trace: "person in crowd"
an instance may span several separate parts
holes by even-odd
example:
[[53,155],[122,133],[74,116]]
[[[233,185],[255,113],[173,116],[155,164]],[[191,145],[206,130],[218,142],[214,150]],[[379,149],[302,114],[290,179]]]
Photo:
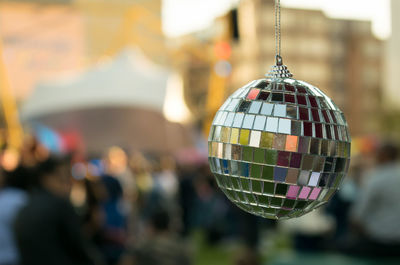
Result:
[[21,207],[22,207],[26,204],[28,197],[26,190],[27,188],[27,181],[31,174],[29,169],[20,165],[15,169],[11,171],[3,170],[2,174],[3,178],[3,184],[0,190],[0,265],[17,265],[20,261],[19,253],[16,244],[12,228],[16,216]]
[[399,152],[398,148],[393,144],[388,143],[381,146],[377,152],[376,161],[377,163],[376,168],[366,175],[364,181],[360,194],[350,213],[355,234],[354,238],[342,246],[347,253],[378,256],[389,256],[400,255],[400,230],[397,228],[400,223],[400,166],[397,160]]
[[37,166],[37,172],[34,177],[35,181],[35,187],[32,191],[29,200],[25,206],[21,209],[16,218],[14,226],[15,236],[17,244],[21,256],[20,265],[72,265],[84,265],[95,264],[92,260],[87,241],[84,237],[81,228],[80,221],[68,199],[71,184],[69,160],[51,157],[48,159]]
[[121,184],[116,177],[105,175],[100,178],[106,190],[106,197],[102,205],[105,221],[101,231],[102,237],[99,247],[105,257],[108,265],[117,264],[124,253],[128,235],[127,224],[127,215],[128,213],[123,205],[123,190]]
[[128,203],[133,203],[133,202],[137,195],[136,193],[137,191],[135,180],[133,175],[128,165],[128,156],[122,148],[114,146],[109,149],[107,155],[104,160],[107,174],[114,177],[118,179],[122,187],[124,200]]
[[173,234],[170,228],[170,217],[168,213],[165,209],[159,208],[152,213],[150,219],[146,239],[138,243],[132,253],[133,259],[133,264],[148,265],[190,265],[191,261],[189,251],[180,239]]

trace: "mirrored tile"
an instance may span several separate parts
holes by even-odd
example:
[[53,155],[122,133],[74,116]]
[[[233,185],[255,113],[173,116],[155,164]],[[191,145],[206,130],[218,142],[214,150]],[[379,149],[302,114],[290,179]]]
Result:
[[254,148],[248,146],[244,146],[242,149],[242,160],[250,162],[254,161],[253,160],[253,150]]
[[295,185],[290,185],[286,196],[291,199],[296,199],[297,196],[300,189],[300,187]]
[[227,105],[225,109],[228,111],[232,112],[233,111],[236,109],[240,101],[239,99],[235,98],[233,98],[231,102]]
[[312,137],[313,135],[312,123],[308,122],[303,122],[304,136],[307,136]]
[[250,130],[245,129],[241,129],[240,131],[240,135],[239,142],[241,145],[248,145]]
[[260,147],[267,148],[272,148],[274,139],[274,134],[272,133],[266,132],[262,132],[261,138]]
[[258,100],[267,101],[269,97],[270,93],[271,92],[263,91],[259,94]]
[[251,104],[249,111],[249,113],[258,114],[260,110],[262,103],[263,102],[257,101],[253,101]]
[[248,95],[247,94],[247,99],[254,100],[256,99],[260,91],[260,89],[251,89]]
[[310,138],[306,137],[299,137],[299,140],[298,149],[300,153],[309,153],[310,147]]
[[260,148],[255,148],[254,151],[254,162],[264,164],[265,162],[265,150]]
[[[247,179],[243,178],[239,179],[241,180],[241,184],[243,192],[244,191],[251,191],[250,186],[250,181]],[[247,197],[247,194],[246,195]]]
[[230,134],[231,128],[229,127],[222,127],[221,132],[221,141],[225,143],[229,143],[230,139]]
[[266,121],[266,118],[267,120],[266,116],[263,116],[257,115],[255,119],[255,120],[253,128],[257,130],[264,130]]
[[300,192],[299,197],[299,199],[307,199],[308,196],[311,190],[311,188],[307,187],[303,187]]
[[221,126],[215,126],[214,133],[214,139],[212,140],[216,141],[220,141],[221,131]]
[[266,156],[265,158],[266,164],[272,165],[276,165],[277,161],[277,152],[276,150],[272,150],[268,149],[264,152],[266,152]]
[[274,194],[274,190],[275,186],[274,183],[266,182],[264,182],[264,193],[269,194]]
[[278,118],[271,117],[267,117],[267,121],[265,130],[269,132],[277,132],[278,126]]
[[210,129],[208,140],[210,141],[213,140],[214,135],[215,127],[213,124]]
[[244,177],[249,177],[249,163],[245,163],[244,162],[240,163],[241,174],[240,175]]
[[291,199],[286,199],[283,204],[283,208],[288,209],[293,209],[296,201]]
[[265,115],[269,115],[268,116],[272,114],[273,106],[273,104],[267,103],[263,103],[262,105],[261,114]]
[[252,129],[254,120],[255,119],[255,115],[251,115],[247,114],[244,119],[242,127],[248,129]]
[[303,86],[301,86],[297,85],[296,88],[297,88],[297,92],[300,93],[306,94],[307,92],[306,93],[306,88]]
[[259,147],[260,143],[261,135],[261,131],[251,131],[250,141],[249,145],[255,147]]
[[295,92],[295,90],[294,86],[289,84],[285,84],[285,89],[286,91]]
[[223,158],[223,144],[222,143],[218,143],[218,152],[217,157],[219,158]]
[[230,139],[230,143],[235,144],[239,143],[238,142],[239,133],[239,129],[237,128],[232,128],[231,131]]
[[[262,179],[267,180],[273,180],[273,168],[274,170],[273,166],[263,166],[262,173]],[[269,182],[264,182],[264,193],[265,191],[265,187],[266,183],[268,186],[270,184],[267,184]],[[273,185],[272,182],[271,184]],[[273,191],[272,192],[273,194]]]
[[327,189],[322,189],[321,193],[320,194],[320,198],[319,196],[318,200],[322,200],[326,197],[326,193],[327,194],[329,190]]
[[335,140],[340,140],[338,134],[338,130],[336,125],[332,125],[332,126],[334,130]]
[[297,119],[297,107],[295,106],[287,106],[287,112],[286,117],[293,119]]
[[295,168],[300,168],[302,159],[302,154],[298,153],[292,153],[291,156],[290,163],[290,167]]
[[227,117],[228,113],[229,112],[222,112],[221,116],[219,120],[218,125],[223,125]]
[[319,188],[313,188],[313,189],[309,197],[310,200],[317,200],[318,197],[321,191],[321,189]]
[[331,126],[327,124],[326,123],[325,128],[326,138],[331,139],[332,139],[332,135]]
[[229,164],[228,160],[223,159],[219,160],[221,161],[221,169],[224,174],[228,174],[230,172],[229,168]]
[[296,184],[298,179],[299,173],[300,171],[296,169],[289,168],[288,171],[288,172],[285,182],[293,184]]
[[321,187],[326,187],[328,185],[329,181],[330,174],[328,173],[321,173],[319,183],[318,185]]
[[246,113],[249,109],[251,102],[249,101],[242,101],[239,106],[237,111],[239,112],[243,112]]
[[329,110],[330,116],[334,124],[335,123],[336,125],[337,121],[336,118],[335,111],[331,110]]
[[297,146],[298,136],[290,135],[288,135],[286,139],[286,143],[285,150],[287,151],[296,152],[297,150]]
[[320,106],[318,106],[316,98],[313,96],[309,96],[309,99],[311,107],[317,108]]
[[322,124],[320,123],[316,123],[314,124],[315,130],[315,135],[317,138],[321,138],[323,137],[322,130]]
[[320,122],[319,112],[318,109],[311,109],[311,113],[312,115],[313,121],[318,122]]
[[301,170],[298,178],[298,185],[302,185],[303,186],[307,185],[309,178],[310,172],[305,170]]
[[287,174],[288,169],[287,168],[275,167],[274,168],[274,181],[284,182]]
[[234,119],[235,113],[233,112],[229,112],[227,116],[224,123],[224,126],[228,126],[228,127],[232,126],[232,124]]
[[283,100],[283,93],[279,93],[275,92],[277,93],[272,93],[271,101],[274,102],[282,102]]
[[309,109],[307,108],[300,107],[299,110],[299,115],[301,120],[305,121],[309,121]]
[[299,105],[303,105],[307,106],[306,96],[302,95],[296,95],[297,102]]
[[232,153],[231,155],[233,160],[242,160],[242,147],[237,145],[232,145],[231,148]]
[[291,94],[286,94],[284,95],[285,101],[286,103],[290,103],[295,104],[295,96]]
[[314,160],[314,162],[313,171],[318,172],[322,172],[324,167],[325,159],[325,157],[321,156],[317,156]]
[[286,196],[286,194],[288,191],[288,185],[279,183],[277,184],[276,185],[275,190],[275,194],[279,196]]
[[321,141],[319,139],[311,138],[310,145],[310,153],[315,155],[319,155],[320,153],[320,147]]
[[274,116],[279,117],[286,117],[286,105],[282,104],[276,104],[274,107]]
[[277,150],[283,150],[285,149],[286,139],[286,135],[278,134],[274,137],[274,139],[273,148]]
[[271,197],[270,201],[271,205],[272,206],[281,207],[283,201],[282,198]]
[[226,159],[230,160],[232,158],[231,154],[232,154],[231,144],[224,144],[224,159]]
[[303,154],[303,158],[302,169],[307,170],[311,170],[313,169],[313,165],[315,156],[311,155],[306,155],[308,154],[304,155]]
[[280,166],[288,167],[289,165],[290,156],[290,152],[280,151],[278,151],[277,165]]
[[[269,204],[269,197],[265,196],[263,196],[259,195],[258,197],[257,195],[258,204],[264,206],[268,206]],[[266,208],[264,209],[268,209],[270,208]]]
[[218,155],[218,143],[216,142],[212,142],[212,148],[211,152],[213,157],[217,157]]
[[251,182],[252,187],[252,191],[258,193],[262,193],[262,183],[261,181],[253,180]]
[[253,164],[251,166],[250,176],[253,178],[261,178],[262,167],[261,165]]
[[214,158],[214,163],[216,172],[222,174],[220,163],[220,160],[218,158]]
[[325,110],[321,110],[322,114],[323,114],[324,120],[326,123],[331,123],[331,121],[329,117],[328,112]]
[[281,118],[279,119],[279,123],[278,132],[281,133],[286,134],[290,134],[291,132],[291,120],[287,119],[283,119]]
[[320,173],[318,172],[312,172],[310,177],[308,185],[311,186],[315,186],[313,187],[317,186],[317,185],[319,181]]
[[302,122],[298,121],[296,121],[292,120],[291,123],[291,133],[292,135],[301,136],[302,128]]
[[243,119],[244,119],[244,114],[242,113],[236,113],[233,124],[233,127],[237,127],[237,128],[241,127]]

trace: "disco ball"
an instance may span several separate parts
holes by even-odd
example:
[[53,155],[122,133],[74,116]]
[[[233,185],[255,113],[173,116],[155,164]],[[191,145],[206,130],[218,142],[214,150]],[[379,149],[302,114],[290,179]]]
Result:
[[281,72],[276,65],[270,76],[265,79],[255,80],[234,92],[221,107],[214,118],[210,131],[208,143],[210,167],[220,188],[230,200],[243,210],[262,217],[274,219],[284,219],[301,216],[327,203],[338,189],[348,170],[350,159],[350,150],[351,140],[345,117],[339,108],[319,89],[305,82],[293,79],[285,66]]

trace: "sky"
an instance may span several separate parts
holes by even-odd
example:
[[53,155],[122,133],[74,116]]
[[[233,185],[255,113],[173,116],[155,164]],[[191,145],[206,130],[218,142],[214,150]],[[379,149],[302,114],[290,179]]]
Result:
[[[391,32],[390,25],[390,0],[296,0],[281,0],[282,6],[297,8],[316,9],[323,10],[328,17],[363,20],[371,20],[373,33],[379,38],[384,39],[388,38]],[[167,35],[172,37],[177,36],[205,28],[211,24],[214,18],[222,15],[228,10],[240,1],[238,0],[163,0],[163,14],[164,30]]]

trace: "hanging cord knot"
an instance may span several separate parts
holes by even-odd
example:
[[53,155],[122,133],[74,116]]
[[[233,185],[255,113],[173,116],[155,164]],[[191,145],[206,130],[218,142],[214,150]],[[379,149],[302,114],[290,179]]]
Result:
[[275,0],[275,41],[276,45],[275,50],[276,50],[276,54],[275,58],[276,60],[275,64],[271,69],[266,75],[267,78],[290,78],[293,76],[289,71],[285,65],[283,65],[283,61],[281,55],[281,15],[280,0]]

